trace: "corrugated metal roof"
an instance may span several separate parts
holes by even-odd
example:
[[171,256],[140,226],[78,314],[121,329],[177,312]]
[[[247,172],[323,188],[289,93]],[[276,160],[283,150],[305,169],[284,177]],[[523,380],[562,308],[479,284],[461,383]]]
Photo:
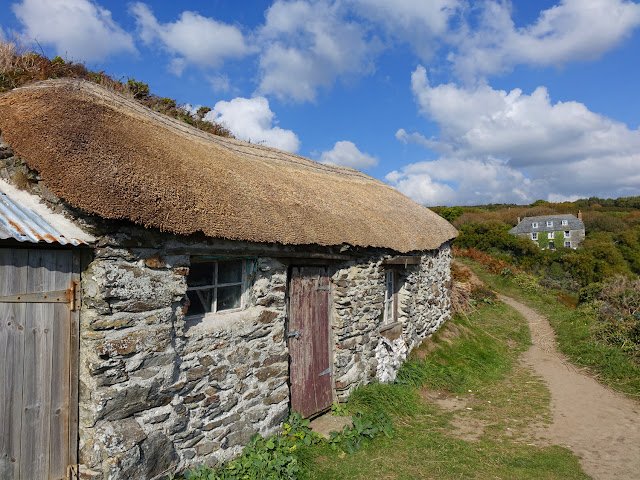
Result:
[[55,213],[39,202],[39,198],[25,192],[19,191],[7,183],[0,181],[0,239],[13,239],[23,242],[37,243],[42,242],[76,246],[93,242],[95,238],[83,231],[63,216]]

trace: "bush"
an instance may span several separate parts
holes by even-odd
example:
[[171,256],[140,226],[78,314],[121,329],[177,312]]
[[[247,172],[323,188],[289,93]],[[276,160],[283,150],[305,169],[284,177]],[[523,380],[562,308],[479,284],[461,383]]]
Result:
[[640,360],[640,279],[632,280],[623,276],[617,276],[605,283],[597,297],[599,301],[598,320],[596,327],[597,336],[608,343],[619,347],[637,360]]
[[[112,78],[104,72],[96,72],[88,70],[83,64],[66,61],[58,56],[50,60],[46,57],[33,52],[21,52],[15,44],[0,41],[0,93],[29,84],[34,82],[57,78],[74,78],[87,80],[100,85],[112,91],[132,97],[145,106],[182,121],[211,134],[227,137],[232,137],[231,132],[221,125],[193,116],[185,108],[177,106],[176,101],[169,98],[161,98],[151,94],[149,85],[129,77],[126,83]],[[208,108],[203,106],[200,110]]]

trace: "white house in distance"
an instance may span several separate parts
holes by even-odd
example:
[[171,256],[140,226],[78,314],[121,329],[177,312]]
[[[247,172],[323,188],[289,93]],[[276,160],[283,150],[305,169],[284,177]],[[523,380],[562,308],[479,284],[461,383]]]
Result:
[[511,234],[530,239],[539,245],[540,248],[553,249],[560,247],[576,249],[585,238],[585,228],[582,218],[582,213],[579,211],[577,216],[566,214],[526,217],[522,219],[518,218],[518,224],[510,230]]

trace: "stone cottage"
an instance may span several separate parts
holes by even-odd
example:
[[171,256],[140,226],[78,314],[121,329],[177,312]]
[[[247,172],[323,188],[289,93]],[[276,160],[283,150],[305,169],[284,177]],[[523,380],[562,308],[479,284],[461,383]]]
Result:
[[585,226],[582,220],[582,213],[579,211],[577,217],[570,214],[566,214],[550,215],[518,218],[518,224],[510,230],[511,234],[529,239],[535,242],[540,248],[553,250],[559,247],[576,249],[585,238]]
[[384,184],[354,170],[328,166],[273,149],[209,135],[147,109],[132,100],[86,82],[55,79],[0,95],[0,449],[0,478],[37,480],[41,478],[150,479],[169,471],[203,463],[213,464],[237,454],[255,433],[271,434],[293,409],[310,418],[346,398],[356,387],[375,380],[392,381],[406,354],[450,317],[450,242],[457,232],[448,222]]

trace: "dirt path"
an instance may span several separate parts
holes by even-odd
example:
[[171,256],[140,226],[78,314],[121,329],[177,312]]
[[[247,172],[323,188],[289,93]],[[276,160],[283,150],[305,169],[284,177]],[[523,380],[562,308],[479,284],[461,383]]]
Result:
[[553,422],[551,426],[540,433],[542,437],[552,443],[566,446],[579,456],[581,464],[586,473],[597,479],[640,479],[640,405],[633,401],[605,387],[570,364],[557,349],[554,333],[546,318],[524,305],[508,297],[500,296],[501,300],[520,312],[529,322],[533,345],[523,356],[524,362],[536,371],[547,383],[551,393]]

